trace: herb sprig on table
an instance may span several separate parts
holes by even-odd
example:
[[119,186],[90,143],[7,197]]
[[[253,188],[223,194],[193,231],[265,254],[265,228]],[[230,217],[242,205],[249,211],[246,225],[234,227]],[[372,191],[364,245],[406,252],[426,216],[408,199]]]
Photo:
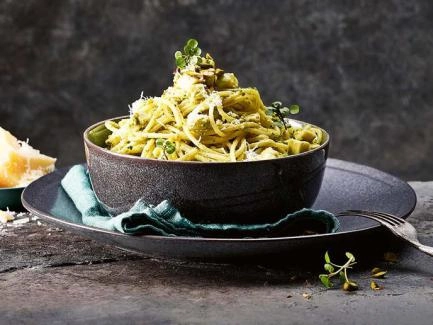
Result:
[[352,253],[348,252],[345,254],[348,260],[342,265],[338,265],[332,262],[329,256],[328,252],[326,252],[324,258],[325,260],[324,269],[329,273],[325,274],[320,274],[319,278],[323,284],[327,288],[332,288],[333,286],[331,279],[332,278],[338,275],[340,279],[340,281],[343,285],[343,290],[348,291],[354,291],[358,289],[358,286],[356,282],[349,279],[348,274],[348,269],[351,269],[356,263],[354,255]]
[[[324,256],[325,261],[324,268],[328,273],[319,275],[319,278],[324,286],[329,289],[333,287],[332,278],[338,275],[342,285],[342,289],[346,291],[353,291],[358,290],[358,284],[354,281],[349,279],[348,274],[348,270],[352,268],[356,263],[355,257],[352,253],[348,252],[345,253],[347,260],[343,265],[338,265],[332,262],[327,251]],[[375,279],[384,279],[387,273],[388,272],[380,268],[376,267],[372,269],[370,276]],[[385,288],[372,279],[370,282],[370,288],[375,291]]]

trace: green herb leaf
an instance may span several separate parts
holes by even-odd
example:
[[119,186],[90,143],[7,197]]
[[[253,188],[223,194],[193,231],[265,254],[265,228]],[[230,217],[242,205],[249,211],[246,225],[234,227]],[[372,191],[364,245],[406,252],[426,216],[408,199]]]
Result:
[[349,252],[346,252],[345,254],[347,258],[353,261],[355,261],[355,258],[353,254]]
[[334,267],[330,264],[326,263],[325,265],[324,263],[324,269],[330,273],[334,272]]
[[292,105],[289,107],[282,106],[282,102],[280,101],[276,101],[271,104],[271,106],[267,107],[267,115],[273,115],[277,117],[281,122],[283,125],[285,129],[287,129],[287,125],[284,119],[289,117],[291,114],[295,114],[299,113],[300,109],[301,108],[297,105]]
[[175,54],[175,58],[176,66],[179,68],[183,68],[187,65],[191,63],[195,65],[196,65],[200,58],[201,50],[198,46],[198,44],[197,40],[193,39],[189,39],[185,45],[183,49],[183,53],[180,51],[176,51]]
[[176,51],[175,53],[175,57],[176,59],[181,58],[183,57],[181,56],[183,56],[181,51]]
[[189,39],[186,44],[186,48],[187,47],[190,49],[194,49],[198,47],[198,41],[194,39]]
[[161,138],[157,139],[155,143],[156,143],[156,146],[161,147],[163,147],[165,142],[165,140]]
[[174,61],[176,61],[176,66],[180,68],[184,68],[186,66],[186,62],[184,58],[183,57],[179,57],[181,58],[178,58]]
[[282,106],[282,102],[280,101],[276,101],[272,103],[271,106],[275,108],[280,108]]
[[[337,265],[331,261],[328,251],[326,251],[324,257],[325,261],[324,268],[329,274],[322,274],[318,276],[324,284],[330,281],[331,278],[338,275],[340,279],[340,281],[343,285],[343,290],[350,291],[357,290],[358,286],[356,282],[350,281],[347,275],[348,269],[352,267],[355,263],[355,258],[352,253],[347,252],[345,256],[349,259],[342,265]],[[327,278],[326,280],[325,275]]]
[[288,118],[290,114],[292,114],[289,108],[285,107],[281,108],[280,107],[280,112],[283,116],[287,118],[287,116]]
[[327,250],[324,256],[325,262],[327,263],[331,263],[331,262],[328,251]]
[[165,144],[165,152],[169,154],[170,154],[174,153],[176,148],[175,149],[175,145],[172,142],[168,141]]
[[290,114],[298,114],[300,110],[300,109],[299,105],[291,105],[289,108]]
[[324,286],[329,289],[330,287],[331,289],[333,285],[329,278],[329,276],[325,274],[321,274],[320,273],[319,278]]

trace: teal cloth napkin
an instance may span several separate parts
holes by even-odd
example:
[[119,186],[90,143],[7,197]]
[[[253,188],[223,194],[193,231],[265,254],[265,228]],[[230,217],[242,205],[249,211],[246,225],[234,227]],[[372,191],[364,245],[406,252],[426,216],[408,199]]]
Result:
[[334,215],[326,211],[318,210],[304,209],[291,214],[274,223],[250,225],[238,224],[197,224],[182,216],[178,210],[168,201],[164,201],[156,206],[148,204],[142,200],[138,200],[129,211],[120,214],[112,217],[101,207],[96,196],[93,191],[86,169],[83,165],[75,165],[68,172],[61,181],[62,186],[82,215],[83,224],[112,231],[118,231],[122,233],[134,235],[190,236],[195,237],[243,238],[274,237],[301,235],[306,230],[321,229],[321,232],[336,232],[339,227],[339,221]]

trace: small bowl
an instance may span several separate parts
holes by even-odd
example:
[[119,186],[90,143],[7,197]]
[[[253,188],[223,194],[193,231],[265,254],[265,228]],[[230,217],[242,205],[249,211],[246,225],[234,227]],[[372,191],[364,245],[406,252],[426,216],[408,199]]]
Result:
[[19,211],[23,209],[21,202],[21,195],[25,187],[15,187],[13,188],[0,188],[0,210],[5,210],[7,209],[12,210]]
[[[90,178],[96,195],[101,204],[110,214],[115,215],[128,210],[140,198],[151,204],[156,205],[164,200],[170,200],[183,215],[194,222],[203,223],[234,223],[249,224],[274,222],[287,214],[303,208],[311,207],[317,196],[322,183],[329,146],[329,134],[322,129],[326,139],[321,146],[307,152],[282,158],[254,161],[226,162],[185,162],[150,159],[114,153],[92,142],[89,138],[90,131],[103,125],[105,120],[86,128],[83,136],[86,156]],[[118,120],[125,117],[120,117],[109,120]],[[306,122],[295,121],[302,124]]]

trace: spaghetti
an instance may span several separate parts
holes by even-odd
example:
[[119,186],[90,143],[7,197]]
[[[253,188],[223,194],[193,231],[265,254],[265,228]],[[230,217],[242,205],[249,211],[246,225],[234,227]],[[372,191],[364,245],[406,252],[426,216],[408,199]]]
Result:
[[197,57],[187,65],[176,70],[172,86],[166,89],[160,97],[147,98],[142,96],[130,106],[130,117],[116,122],[112,121],[106,122],[106,128],[112,132],[106,141],[109,150],[122,154],[135,155],[147,158],[187,161],[222,162],[279,158],[300,153],[319,147],[324,140],[323,132],[318,128],[308,125],[303,125],[279,116],[263,104],[258,91],[254,88],[240,88],[235,75],[216,68],[214,60],[208,53],[205,57]]

